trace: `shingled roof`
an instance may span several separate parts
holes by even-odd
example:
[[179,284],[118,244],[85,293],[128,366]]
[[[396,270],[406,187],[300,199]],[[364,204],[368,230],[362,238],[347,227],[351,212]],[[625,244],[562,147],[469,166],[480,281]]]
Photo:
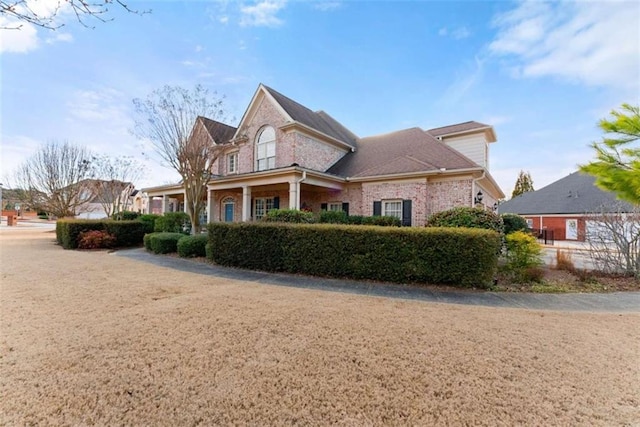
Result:
[[357,135],[355,135],[345,127],[326,113],[322,111],[315,112],[269,87],[263,85],[264,87],[287,113],[294,120],[345,143],[354,147],[356,146]]
[[461,123],[427,130],[427,132],[435,137],[465,132],[471,130],[481,129],[486,128],[490,128],[490,126],[485,124],[473,121],[470,121]]
[[513,213],[523,215],[581,214],[613,210],[617,211],[621,208],[625,211],[634,210],[632,205],[617,199],[614,193],[602,190],[595,185],[595,177],[577,172],[575,172],[563,178],[536,191],[524,193],[510,200],[499,205],[499,213]]
[[209,134],[212,138],[217,144],[225,144],[231,140],[237,129],[234,127],[225,124],[202,116],[198,116],[197,120],[201,121]]
[[448,170],[474,168],[478,167],[475,163],[457,151],[442,143],[419,128],[416,127],[381,135],[358,139],[357,152],[348,154],[327,170],[328,173],[348,177],[364,177],[419,172],[436,171],[444,168]]

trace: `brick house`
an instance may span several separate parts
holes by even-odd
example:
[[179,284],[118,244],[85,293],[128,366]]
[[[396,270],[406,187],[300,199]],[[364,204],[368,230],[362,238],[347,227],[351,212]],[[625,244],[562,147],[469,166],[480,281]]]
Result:
[[[425,131],[416,127],[380,135],[360,138],[322,110],[315,112],[270,88],[260,84],[237,128],[199,116],[194,126],[193,135],[205,135],[214,143],[222,146],[222,152],[212,171],[214,177],[208,185],[207,213],[209,221],[243,221],[258,220],[273,208],[303,209],[318,212],[322,210],[343,210],[356,215],[391,215],[399,217],[404,225],[423,226],[429,215],[452,207],[479,205],[491,210],[504,195],[489,172],[489,145],[497,140],[492,126],[476,122],[469,122]],[[150,199],[162,197],[164,211],[181,209],[184,199],[181,185],[144,188]]]
[[575,172],[538,190],[524,193],[510,200],[500,204],[498,209],[500,214],[507,213],[517,214],[525,218],[529,227],[536,230],[546,231],[551,240],[570,241],[585,241],[588,231],[593,224],[593,214],[612,212],[632,213],[637,210],[632,205],[617,199],[614,193],[600,189],[595,184],[595,177],[577,172]]

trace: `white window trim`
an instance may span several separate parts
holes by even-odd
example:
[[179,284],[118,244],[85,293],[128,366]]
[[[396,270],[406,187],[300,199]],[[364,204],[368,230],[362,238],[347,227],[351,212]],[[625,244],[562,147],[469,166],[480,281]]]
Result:
[[[253,216],[255,220],[259,220],[266,215],[269,211],[274,209],[274,207],[275,197],[261,197],[259,198],[254,198],[254,209]],[[258,216],[258,201],[260,201],[264,202],[264,211],[261,216]],[[270,201],[271,203],[271,208],[268,207],[268,202]]]
[[341,202],[328,202],[327,205],[327,210],[330,211],[342,211],[343,209],[342,207],[343,203]]
[[[271,126],[265,126],[258,132],[255,144],[255,171],[260,171],[267,170],[275,168],[276,158],[276,130]],[[260,143],[261,136],[269,129],[273,130],[274,139]],[[264,146],[265,152],[265,157],[259,157],[260,146]],[[268,154],[270,146],[273,146],[273,155],[269,156]],[[260,165],[260,161],[265,161],[265,166],[261,168]]]
[[[232,174],[237,174],[238,172],[238,162],[239,158],[238,151],[236,151],[231,153],[227,154],[227,173]],[[231,159],[235,157],[235,161],[233,163],[233,171],[231,167],[232,164]]]
[[[382,204],[381,211],[381,215],[384,216],[394,216],[402,220],[403,216],[403,200],[401,199],[393,199],[389,200],[382,200],[381,203]],[[399,216],[394,213],[391,214],[387,213],[387,203],[400,203]]]

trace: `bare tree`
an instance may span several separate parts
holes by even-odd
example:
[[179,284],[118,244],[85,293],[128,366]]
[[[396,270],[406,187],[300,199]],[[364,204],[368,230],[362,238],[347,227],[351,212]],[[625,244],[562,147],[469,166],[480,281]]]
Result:
[[0,16],[4,16],[10,21],[16,22],[15,26],[10,24],[1,29],[20,29],[26,22],[46,29],[55,30],[65,25],[59,22],[59,14],[66,10],[76,18],[79,23],[86,27],[91,27],[86,23],[90,19],[95,19],[101,22],[110,21],[114,18],[107,18],[110,6],[115,5],[131,13],[140,14],[149,13],[149,10],[139,11],[131,9],[122,0],[63,0],[43,2],[24,0],[0,0]]
[[206,204],[206,187],[211,177],[213,167],[221,151],[221,147],[212,138],[197,119],[200,115],[217,121],[223,121],[227,119],[224,103],[224,96],[219,97],[216,92],[211,93],[201,85],[196,85],[192,91],[178,86],[168,85],[151,93],[146,100],[134,99],[133,101],[137,115],[133,132],[139,138],[149,140],[164,163],[178,172],[181,177],[185,192],[185,205],[192,225],[191,229],[194,234],[200,231],[200,215]]
[[585,236],[589,246],[592,261],[596,269],[608,273],[621,273],[640,277],[640,206],[632,206],[627,204],[619,203],[614,206],[602,207],[599,211],[586,216]]
[[85,147],[75,146],[68,142],[61,143],[52,141],[40,147],[36,153],[19,166],[14,176],[15,182],[13,186],[22,190],[21,192],[22,202],[36,209],[44,211],[57,217],[75,216],[83,210],[92,196],[91,191],[87,188],[86,183],[91,173],[91,154]]
[[114,214],[127,210],[129,205],[131,192],[134,187],[134,182],[140,180],[144,174],[144,170],[141,164],[131,157],[124,156],[120,157],[109,157],[105,155],[93,157],[91,163],[92,176],[96,179],[91,181],[91,189],[94,196],[93,200],[101,205],[107,217],[110,217]]

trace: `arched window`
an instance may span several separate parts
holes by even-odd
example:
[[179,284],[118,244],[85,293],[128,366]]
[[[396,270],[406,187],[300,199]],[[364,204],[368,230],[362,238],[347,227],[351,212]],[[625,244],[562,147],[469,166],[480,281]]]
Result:
[[256,170],[260,171],[275,168],[276,135],[274,128],[267,126],[261,130],[261,131],[258,135],[256,145]]

